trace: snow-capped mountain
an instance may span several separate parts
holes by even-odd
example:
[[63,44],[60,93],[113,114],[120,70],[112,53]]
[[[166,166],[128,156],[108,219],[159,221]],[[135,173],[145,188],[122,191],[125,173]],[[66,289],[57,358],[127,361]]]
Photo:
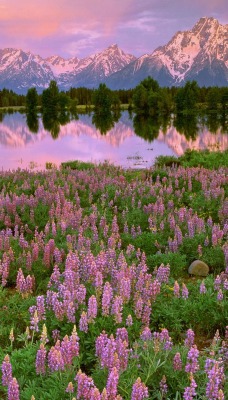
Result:
[[131,63],[121,71],[110,76],[107,80],[107,84],[112,88],[130,88],[135,86],[143,79],[149,75],[156,79],[161,86],[181,85],[188,80],[196,80],[199,84],[208,86],[212,85],[225,86],[228,84],[228,25],[221,25],[216,19],[204,17],[199,20],[195,25],[192,30],[176,33],[167,45],[157,48],[152,54],[143,56]]
[[49,65],[38,55],[33,55],[32,53],[10,48],[6,48],[8,49],[0,50],[0,88],[6,88],[14,90],[16,92],[24,92],[31,87],[35,87],[42,90],[47,87],[48,87],[50,80],[54,79],[53,73]]
[[112,45],[102,52],[90,56],[80,60],[76,57],[67,59],[57,56],[53,56],[43,59],[39,56],[31,53],[15,49],[8,49],[0,50],[0,89],[5,87],[13,90],[17,92],[26,92],[31,87],[36,87],[41,91],[49,85],[50,80],[56,80],[60,88],[66,90],[73,86],[77,86],[96,87],[109,75],[120,70],[132,61],[137,58],[132,55],[126,54],[116,45]]
[[62,73],[58,76],[58,80],[60,84],[63,88],[67,88],[76,86],[97,87],[100,83],[104,81],[106,77],[118,71],[119,71],[131,62],[137,58],[132,55],[124,53],[115,43],[102,52],[91,56],[81,60],[80,61],[75,69],[71,73],[67,74]]
[[65,59],[56,55],[44,59],[38,55],[16,49],[8,48],[0,51],[0,89],[5,87],[18,92],[26,93],[29,87],[36,87],[40,92],[49,85],[50,80],[56,80],[60,89],[67,90],[71,87],[85,86],[91,88],[96,87],[102,82],[106,83],[111,89],[132,88],[149,75],[158,81],[161,86],[183,85],[188,80],[195,80],[202,86],[210,86],[214,85],[223,86],[228,86],[228,25],[222,25],[214,18],[203,17],[199,20],[191,30],[176,33],[166,45],[158,48],[151,54],[146,54],[138,58],[125,53],[115,44],[101,52],[82,59],[76,57]]

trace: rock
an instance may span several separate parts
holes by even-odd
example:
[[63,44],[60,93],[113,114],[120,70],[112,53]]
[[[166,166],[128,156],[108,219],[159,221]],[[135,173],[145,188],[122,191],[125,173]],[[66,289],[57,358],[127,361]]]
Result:
[[207,276],[209,272],[209,268],[207,264],[200,260],[196,260],[192,262],[188,269],[188,273],[194,275],[203,276]]

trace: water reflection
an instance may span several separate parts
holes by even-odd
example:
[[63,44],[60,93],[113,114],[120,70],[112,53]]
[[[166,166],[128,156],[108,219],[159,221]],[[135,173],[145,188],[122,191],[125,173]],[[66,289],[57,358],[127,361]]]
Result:
[[32,133],[37,133],[39,130],[39,122],[38,115],[35,113],[27,113],[26,116],[26,122],[29,129]]
[[126,167],[136,167],[136,160],[142,160],[137,163],[137,167],[148,166],[152,165],[157,155],[181,155],[187,148],[194,149],[217,149],[224,150],[228,148],[227,122],[226,115],[206,114],[191,117],[180,115],[170,117],[150,116],[150,117],[131,115],[126,112],[117,112],[101,118],[94,114],[87,114],[79,115],[66,112],[59,113],[56,117],[47,115],[41,116],[17,113],[11,114],[0,114],[0,169],[16,168],[20,158],[23,167],[27,167],[30,161],[37,163],[40,167],[44,167],[47,160],[58,165],[63,161],[74,159],[97,162],[107,160]]
[[185,115],[181,114],[177,114],[174,119],[173,122],[174,127],[176,128],[179,133],[183,134],[186,138],[187,139],[195,139],[199,131],[198,121],[198,117],[194,114],[187,114]]

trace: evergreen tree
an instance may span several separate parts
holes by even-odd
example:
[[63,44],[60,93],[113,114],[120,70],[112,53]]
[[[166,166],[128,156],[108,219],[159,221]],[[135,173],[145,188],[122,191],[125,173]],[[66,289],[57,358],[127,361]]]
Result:
[[111,113],[112,96],[111,91],[104,83],[101,83],[98,88],[98,89],[94,91],[93,100],[93,101],[95,108],[95,113],[98,114],[104,114]]
[[26,106],[27,112],[31,114],[35,114],[37,113],[38,99],[38,94],[36,88],[31,88],[29,89],[28,89],[26,97]]

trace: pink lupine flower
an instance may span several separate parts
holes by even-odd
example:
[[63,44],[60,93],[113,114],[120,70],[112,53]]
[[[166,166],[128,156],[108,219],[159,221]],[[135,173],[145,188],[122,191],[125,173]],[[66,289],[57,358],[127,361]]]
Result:
[[143,400],[149,397],[148,389],[145,384],[141,382],[141,378],[139,377],[133,385],[132,389],[131,400]]
[[87,314],[88,318],[88,322],[93,322],[97,315],[97,300],[95,296],[93,295],[89,298],[88,303],[88,309]]
[[111,313],[114,315],[115,321],[117,323],[121,323],[122,321],[122,316],[123,304],[123,300],[121,296],[115,296],[113,301]]
[[126,319],[126,326],[129,326],[127,327],[132,326],[133,323],[132,316],[131,317],[130,313]]
[[174,296],[178,298],[180,297],[180,289],[179,285],[177,281],[175,281],[174,286]]
[[203,280],[200,285],[200,294],[205,294],[207,290],[205,284]]
[[186,300],[188,298],[188,294],[189,294],[188,290],[185,284],[183,282],[182,285],[182,298]]
[[107,316],[105,315],[109,315],[110,307],[112,299],[113,291],[111,286],[109,282],[106,282],[104,286],[102,300],[102,315]]
[[173,360],[173,368],[175,371],[182,370],[182,362],[181,357],[179,352],[177,352],[174,357]]
[[114,367],[110,372],[108,378],[106,387],[108,398],[110,400],[115,400],[115,398],[117,394],[117,389],[119,377],[119,373],[117,369],[117,368]]
[[88,324],[87,313],[83,311],[80,318],[79,323],[79,329],[84,332],[87,332],[88,330]]
[[70,337],[71,349],[72,357],[75,357],[79,355],[79,338],[77,334],[76,328],[75,324],[72,332],[72,333]]
[[91,400],[91,392],[94,387],[95,386],[92,378],[87,376],[86,374],[81,372],[81,370],[79,370],[75,378],[75,379],[77,382],[77,397],[78,399]]
[[74,391],[74,387],[72,382],[69,382],[67,387],[66,390],[67,393],[73,393]]
[[163,398],[164,398],[168,391],[168,386],[166,382],[166,377],[167,376],[163,375],[162,380],[160,382],[160,384],[159,384],[162,397]]

